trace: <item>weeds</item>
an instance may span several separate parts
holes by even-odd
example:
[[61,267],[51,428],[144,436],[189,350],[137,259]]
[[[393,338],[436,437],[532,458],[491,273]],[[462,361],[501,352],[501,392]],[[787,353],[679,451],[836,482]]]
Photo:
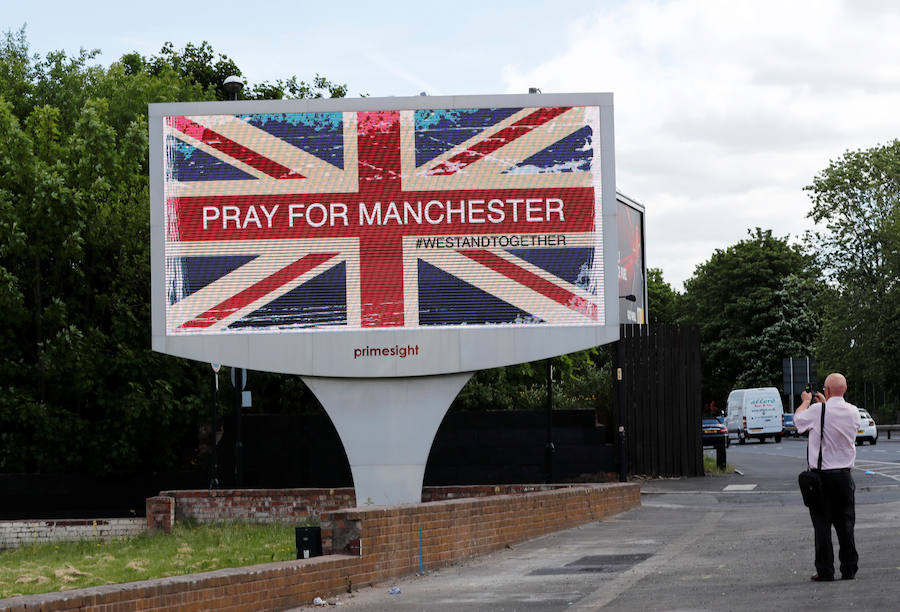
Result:
[[708,474],[729,474],[734,473],[734,467],[731,465],[726,463],[725,470],[721,469],[717,466],[716,457],[704,454],[703,458],[704,472]]
[[206,525],[176,523],[171,535],[157,534],[107,542],[86,541],[48,543],[0,552],[0,599],[9,597],[119,583],[295,559],[294,526],[281,525],[234,523]]

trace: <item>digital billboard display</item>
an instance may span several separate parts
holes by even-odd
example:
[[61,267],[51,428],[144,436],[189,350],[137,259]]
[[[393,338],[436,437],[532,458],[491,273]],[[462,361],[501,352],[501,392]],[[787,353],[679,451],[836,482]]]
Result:
[[[352,361],[389,347],[398,361],[419,356],[420,340],[445,346],[456,342],[434,332],[554,328],[603,328],[616,323],[606,309],[610,240],[604,241],[604,198],[615,192],[612,159],[611,98],[607,93],[551,96],[482,96],[467,98],[405,98],[151,105],[154,250],[154,349],[212,361],[212,351],[246,362],[239,354],[249,345],[286,347],[284,338],[326,346],[310,337],[326,335],[330,346],[353,344]],[[431,373],[464,369],[466,359],[451,347],[450,354],[414,359],[420,365],[375,369],[379,374],[400,372]],[[311,374],[310,367],[284,364],[277,370]],[[311,369],[341,370],[339,357]],[[507,343],[518,336],[505,331],[495,338]],[[513,364],[509,355],[493,359]],[[396,342],[385,344],[388,331]]]
[[618,277],[620,302],[620,323],[647,324],[646,301],[646,271],[644,241],[644,208],[623,194],[617,194],[618,208],[617,224],[618,232],[618,250],[619,254]]

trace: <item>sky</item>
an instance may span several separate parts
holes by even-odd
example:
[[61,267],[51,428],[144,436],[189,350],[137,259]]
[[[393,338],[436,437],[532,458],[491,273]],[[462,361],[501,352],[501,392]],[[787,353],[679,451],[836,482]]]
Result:
[[796,239],[813,226],[807,215],[812,205],[804,186],[847,150],[872,148],[900,137],[900,4],[892,0],[726,0],[595,0],[457,0],[453,2],[280,1],[98,2],[0,0],[0,30],[15,31],[24,25],[32,53],[100,49],[96,63],[106,66],[128,51],[154,56],[168,40],[178,49],[207,40],[215,51],[233,59],[250,83],[288,78],[309,80],[316,74],[348,86],[348,95],[388,96],[523,93],[536,86],[544,93],[613,92],[614,100],[617,189],[646,206],[646,265],[662,269],[664,279],[677,290],[716,251],[744,239],[753,228],[771,229],[776,236]]

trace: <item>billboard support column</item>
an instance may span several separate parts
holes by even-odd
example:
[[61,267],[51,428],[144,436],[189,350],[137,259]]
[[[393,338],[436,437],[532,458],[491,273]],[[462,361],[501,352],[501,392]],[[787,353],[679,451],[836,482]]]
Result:
[[450,404],[471,376],[472,372],[429,376],[386,378],[337,378],[304,376],[303,380],[316,396],[330,417],[341,439],[351,467],[357,506],[376,505],[391,505],[420,502],[426,462],[436,433]]
[[211,364],[210,395],[211,399],[210,408],[211,412],[210,417],[210,438],[211,456],[210,461],[211,471],[209,489],[218,489],[219,485],[218,478],[217,450],[218,416],[217,402],[218,382],[218,373],[220,364]]
[[242,425],[243,392],[247,379],[247,370],[243,368],[236,368],[232,367],[232,374],[233,393],[234,413],[234,429],[235,433],[234,452],[234,483],[236,488],[243,488],[243,458]]

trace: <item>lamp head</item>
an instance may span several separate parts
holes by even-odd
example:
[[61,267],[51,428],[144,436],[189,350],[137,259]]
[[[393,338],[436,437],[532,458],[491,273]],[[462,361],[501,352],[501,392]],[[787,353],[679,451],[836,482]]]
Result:
[[242,90],[244,85],[240,77],[234,75],[229,75],[223,82],[223,89],[234,98],[236,99],[237,94]]

